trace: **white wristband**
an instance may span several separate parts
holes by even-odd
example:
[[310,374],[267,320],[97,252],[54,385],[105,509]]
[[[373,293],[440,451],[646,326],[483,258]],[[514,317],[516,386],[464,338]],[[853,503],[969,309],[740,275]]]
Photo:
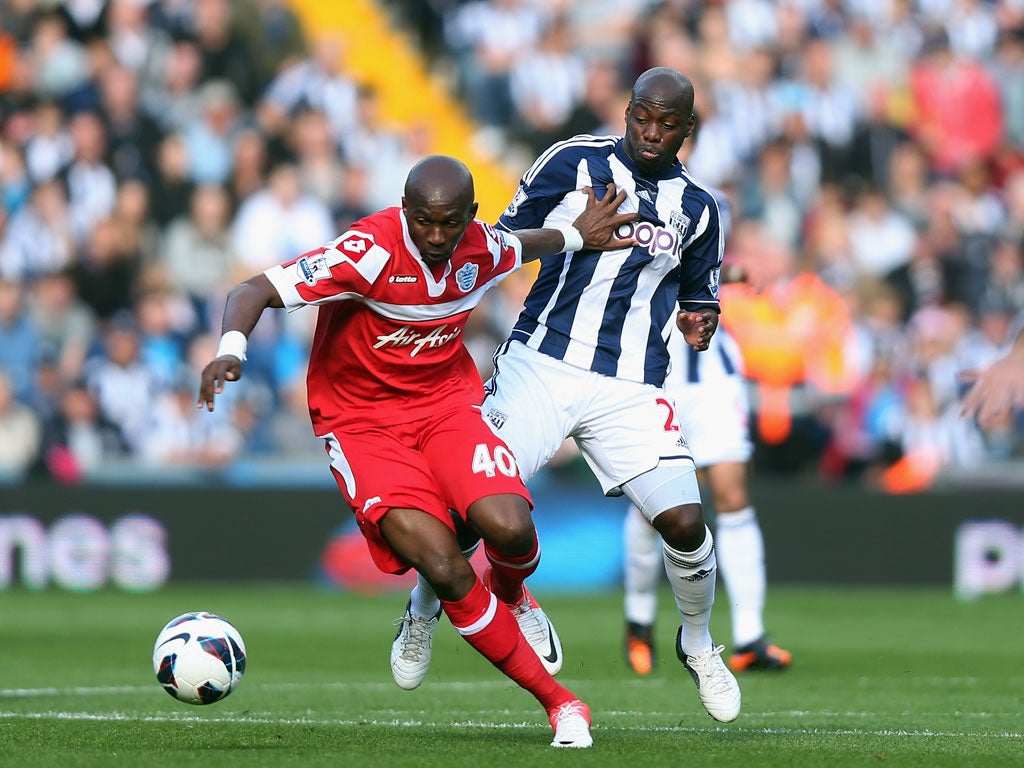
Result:
[[584,240],[582,235],[578,229],[571,225],[565,225],[557,228],[562,233],[564,242],[563,250],[566,252],[573,251],[573,252],[582,250],[584,246]]
[[241,361],[246,361],[247,337],[242,332],[235,330],[226,332],[222,336],[216,353],[216,357],[221,357],[227,355],[235,356]]

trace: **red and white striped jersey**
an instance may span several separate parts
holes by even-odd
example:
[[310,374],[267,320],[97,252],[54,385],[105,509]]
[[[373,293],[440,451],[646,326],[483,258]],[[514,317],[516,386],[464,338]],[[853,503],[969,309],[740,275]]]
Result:
[[464,325],[485,292],[521,266],[521,242],[511,234],[498,232],[480,220],[471,223],[447,264],[432,269],[424,263],[412,241],[401,209],[395,206],[362,219],[325,247],[315,249],[265,272],[290,312],[308,304],[319,307],[307,374],[308,403],[315,433],[322,436],[340,425],[401,423],[437,410],[447,403],[479,402],[483,395],[478,371],[462,339]]

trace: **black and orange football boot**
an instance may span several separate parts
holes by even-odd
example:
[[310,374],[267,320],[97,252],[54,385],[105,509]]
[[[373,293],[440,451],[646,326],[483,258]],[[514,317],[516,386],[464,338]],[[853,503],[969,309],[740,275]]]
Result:
[[779,671],[787,669],[792,664],[792,654],[771,643],[765,635],[757,640],[735,649],[728,659],[728,665],[735,672],[762,670],[769,671]]
[[644,625],[633,622],[627,622],[627,628],[625,644],[625,654],[627,662],[634,672],[640,675],[649,675],[655,666],[655,659],[653,641],[653,627],[649,625]]

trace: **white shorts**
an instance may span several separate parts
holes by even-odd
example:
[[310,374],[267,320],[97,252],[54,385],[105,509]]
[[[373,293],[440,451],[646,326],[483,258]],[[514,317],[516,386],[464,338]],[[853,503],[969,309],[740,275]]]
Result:
[[738,345],[725,329],[718,328],[707,351],[697,353],[691,352],[678,329],[673,328],[669,340],[671,365],[663,389],[674,400],[680,425],[689,444],[696,464],[701,468],[724,462],[747,463],[754,450],[749,435],[749,403],[741,352]]
[[692,455],[677,421],[674,405],[660,387],[619,379],[575,367],[514,341],[505,345],[495,357],[496,370],[486,387],[488,393],[481,408],[484,415],[515,455],[523,480],[528,480],[555,454],[567,436],[574,439],[606,495],[618,495],[622,484],[655,467],[679,467],[681,472],[695,471]]
[[680,425],[691,448],[696,466],[702,468],[724,462],[746,463],[752,455],[752,445],[749,435],[749,415],[746,385],[742,378],[735,376],[715,381],[667,388],[666,392],[674,400]]

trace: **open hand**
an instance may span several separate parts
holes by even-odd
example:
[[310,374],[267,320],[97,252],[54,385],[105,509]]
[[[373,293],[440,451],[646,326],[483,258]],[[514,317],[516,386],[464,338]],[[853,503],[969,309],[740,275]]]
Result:
[[617,191],[614,184],[609,183],[606,188],[606,193],[602,200],[597,200],[593,187],[587,187],[582,190],[587,196],[586,207],[573,223],[583,237],[585,250],[613,250],[632,247],[638,243],[632,236],[623,238],[616,235],[616,231],[619,227],[639,219],[639,212],[619,213],[618,209],[627,198],[625,191]]

